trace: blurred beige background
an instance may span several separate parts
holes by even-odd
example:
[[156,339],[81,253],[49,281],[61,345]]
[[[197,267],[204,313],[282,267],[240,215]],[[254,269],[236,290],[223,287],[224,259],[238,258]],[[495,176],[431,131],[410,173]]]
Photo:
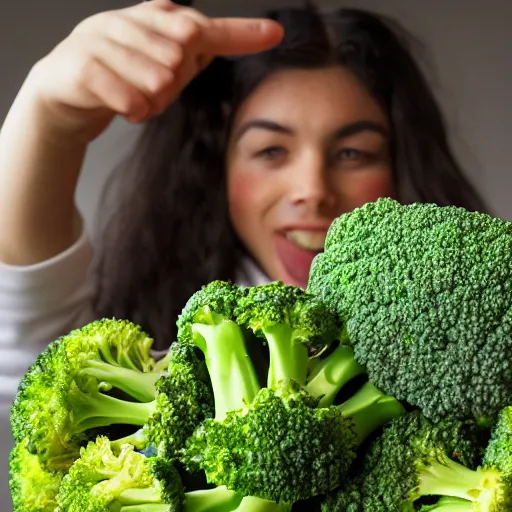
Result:
[[[340,6],[352,6],[369,9],[395,17],[423,42],[428,50],[425,64],[437,95],[443,105],[457,153],[465,168],[485,197],[496,215],[512,220],[512,203],[509,199],[512,183],[510,159],[512,152],[512,3],[508,0],[317,0],[324,9],[331,9]],[[0,4],[0,122],[4,118],[15,95],[32,64],[46,53],[73,28],[78,21],[94,12],[127,6],[134,3],[126,0],[88,0],[80,2],[67,0],[25,1],[3,0]],[[125,153],[140,129],[118,120],[105,134],[93,144],[88,154],[78,193],[78,200],[88,224],[92,226],[100,192],[109,172]],[[196,5],[210,15],[255,15],[265,7],[296,5],[300,1],[286,0],[198,0]],[[10,446],[7,433],[9,429],[6,411],[2,411],[0,429],[0,512],[11,511],[8,489],[7,457]]]

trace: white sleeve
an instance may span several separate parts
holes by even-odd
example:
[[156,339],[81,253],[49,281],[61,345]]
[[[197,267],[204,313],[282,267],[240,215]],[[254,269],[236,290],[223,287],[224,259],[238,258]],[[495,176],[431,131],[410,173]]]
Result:
[[19,380],[42,350],[53,340],[65,333],[92,320],[92,301],[93,285],[90,270],[92,258],[92,248],[85,230],[75,244],[62,253],[50,259],[31,266],[13,266],[0,263],[0,403],[4,401],[4,395],[12,397],[16,390]]
[[[38,356],[50,342],[73,329],[92,321],[92,297],[94,286],[90,270],[93,251],[85,229],[79,240],[64,252],[46,261],[30,266],[13,266],[0,263],[0,474],[0,492],[1,502],[5,504],[9,502],[7,484],[7,457],[12,445],[9,421],[9,410],[21,378]],[[8,510],[2,506],[3,511]]]

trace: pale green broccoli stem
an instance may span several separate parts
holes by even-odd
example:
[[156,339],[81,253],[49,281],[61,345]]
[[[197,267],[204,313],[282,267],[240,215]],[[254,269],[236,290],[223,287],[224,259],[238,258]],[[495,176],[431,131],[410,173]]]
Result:
[[135,505],[122,506],[119,510],[119,512],[171,512],[173,509],[170,508],[169,504],[139,504]]
[[169,512],[169,504],[162,503],[162,497],[160,489],[153,487],[149,488],[133,488],[125,490],[121,493],[116,501],[121,505],[120,512]]
[[270,356],[270,362],[268,375],[267,386],[272,389],[277,388],[280,382],[291,379],[303,386],[306,381],[308,365],[308,351],[307,346],[294,335],[294,329],[288,325],[284,324],[273,325],[262,330],[268,344]]
[[194,491],[185,493],[185,503],[183,512],[221,512],[225,510],[226,512],[235,510],[240,504],[243,496],[227,489],[224,485],[213,489]]
[[474,512],[473,502],[457,498],[445,497],[439,500],[436,504],[422,507],[419,512]]
[[134,433],[130,435],[111,441],[111,445],[112,451],[116,452],[120,452],[123,445],[127,444],[135,447],[138,451],[145,449],[147,446],[149,441],[143,429],[139,429]]
[[364,368],[356,362],[352,348],[342,344],[340,344],[335,351],[323,360],[314,360],[313,366],[305,387],[306,391],[316,398],[320,398],[318,407],[329,407],[333,402],[336,396],[339,392],[350,380],[359,375],[365,373]]
[[406,412],[403,406],[393,397],[384,394],[372,384],[367,382],[350,398],[342,404],[338,406],[345,417],[350,419],[353,425],[353,429],[357,437],[357,442],[360,444],[368,435],[394,418],[401,416]]
[[89,360],[81,371],[81,372],[94,377],[100,381],[105,382],[112,386],[121,390],[137,400],[144,402],[149,402],[154,400],[156,392],[155,384],[163,374],[160,372],[150,372],[146,373],[128,368],[116,366],[101,361]]
[[[433,460],[426,464],[422,463],[418,465],[418,477],[419,483],[411,497],[414,501],[422,496],[433,495],[455,497],[478,503],[477,510],[493,510],[492,504],[497,502],[501,484],[501,475],[498,471],[490,470],[472,470],[446,457],[442,461]],[[470,505],[467,510],[474,510]]]
[[166,371],[169,364],[171,360],[171,350],[167,351],[165,355],[155,363],[155,371],[158,372],[162,372]]
[[290,504],[272,502],[261,498],[251,496],[243,497],[241,504],[237,507],[235,512],[288,512],[292,510],[292,505]]
[[125,424],[139,426],[143,426],[154,412],[156,408],[156,401],[145,403],[138,403],[122,400],[97,392],[91,395],[79,391],[74,393],[70,397],[73,413],[72,419],[73,425],[72,429],[74,433],[81,433],[93,428],[102,427],[117,424]]
[[222,421],[228,412],[242,409],[251,403],[258,392],[260,388],[256,373],[246,348],[243,332],[237,324],[221,316],[211,313],[212,324],[194,323],[192,328],[194,332],[193,340],[205,355],[205,360],[211,380],[215,404],[215,420]]

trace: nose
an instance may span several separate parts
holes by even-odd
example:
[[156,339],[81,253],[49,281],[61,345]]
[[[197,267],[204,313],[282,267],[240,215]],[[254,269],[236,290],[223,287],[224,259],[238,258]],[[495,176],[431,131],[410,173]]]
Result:
[[336,203],[336,193],[330,182],[329,170],[324,155],[318,154],[310,154],[300,159],[290,170],[288,184],[289,182],[289,198],[293,204],[304,204],[313,207],[333,207]]

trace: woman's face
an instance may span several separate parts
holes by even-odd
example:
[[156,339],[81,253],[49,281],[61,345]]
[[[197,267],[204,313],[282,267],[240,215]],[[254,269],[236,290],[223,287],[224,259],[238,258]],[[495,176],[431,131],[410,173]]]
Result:
[[354,76],[339,66],[316,70],[287,70],[272,75],[250,96],[237,112],[227,151],[227,175],[230,215],[237,234],[255,260],[271,279],[306,287],[310,266],[315,255],[322,250],[327,230],[332,221],[341,214],[383,196],[393,196],[393,188],[389,144],[389,126],[385,113]]

